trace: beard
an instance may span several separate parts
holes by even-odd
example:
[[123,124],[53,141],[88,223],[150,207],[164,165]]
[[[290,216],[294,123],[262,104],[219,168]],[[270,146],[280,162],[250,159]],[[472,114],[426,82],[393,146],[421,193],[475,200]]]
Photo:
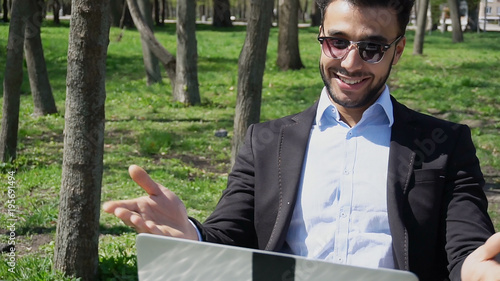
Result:
[[[350,100],[341,100],[334,90],[331,80],[328,79],[325,74],[324,69],[320,61],[319,65],[320,73],[328,94],[333,101],[337,104],[343,107],[348,108],[359,108],[366,107],[374,103],[383,91],[384,88],[391,71],[392,67],[392,63],[393,57],[388,70],[384,76],[382,76],[378,83],[368,89],[368,90],[360,99],[356,101]],[[369,76],[364,73],[349,73],[346,69],[342,68],[333,68],[333,73],[340,73],[352,77],[358,77]]]

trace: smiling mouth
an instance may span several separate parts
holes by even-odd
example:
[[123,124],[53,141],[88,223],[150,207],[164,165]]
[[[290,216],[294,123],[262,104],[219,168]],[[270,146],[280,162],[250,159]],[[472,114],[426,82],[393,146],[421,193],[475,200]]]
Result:
[[363,82],[363,79],[355,80],[347,79],[345,78],[339,77],[340,80],[345,83],[351,85],[357,84],[361,82],[362,80]]
[[339,76],[340,75],[335,74],[336,77],[344,83],[350,85],[354,85],[358,84],[362,82],[367,79],[356,78],[358,79],[351,79]]

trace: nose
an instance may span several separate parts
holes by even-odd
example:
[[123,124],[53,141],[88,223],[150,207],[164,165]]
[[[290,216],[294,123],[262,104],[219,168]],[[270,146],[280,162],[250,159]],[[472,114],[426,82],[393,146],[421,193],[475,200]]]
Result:
[[351,72],[360,69],[363,65],[363,61],[359,54],[358,48],[356,44],[351,44],[348,48],[347,52],[344,56],[341,61],[341,66],[347,70]]

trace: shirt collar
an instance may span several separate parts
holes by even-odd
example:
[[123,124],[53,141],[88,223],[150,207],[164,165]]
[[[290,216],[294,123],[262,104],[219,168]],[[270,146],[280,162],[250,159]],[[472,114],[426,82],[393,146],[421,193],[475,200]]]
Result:
[[[324,87],[321,93],[317,109],[315,122],[319,126],[327,126],[331,123],[332,117],[335,121],[340,122],[340,115],[335,105],[331,101],[328,95],[326,87]],[[378,114],[385,113],[388,120],[388,126],[391,128],[394,122],[393,111],[393,106],[390,97],[390,91],[387,85],[384,90],[377,100],[365,111],[362,118],[359,123],[364,122],[366,118],[375,115],[373,114]],[[376,108],[381,107],[384,111],[377,111]],[[325,114],[326,110],[331,110],[331,114]]]

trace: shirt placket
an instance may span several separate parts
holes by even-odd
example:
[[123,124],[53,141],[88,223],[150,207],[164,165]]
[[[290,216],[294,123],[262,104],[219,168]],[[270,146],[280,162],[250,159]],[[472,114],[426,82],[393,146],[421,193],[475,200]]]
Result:
[[341,263],[346,263],[348,254],[349,228],[349,223],[351,219],[351,209],[353,186],[354,166],[356,155],[356,144],[357,146],[354,129],[349,129],[346,134],[344,146],[345,150],[343,165],[343,171],[341,177],[339,191],[340,189],[339,202],[339,210],[337,218],[337,232],[335,238],[335,242],[334,249],[336,262]]

